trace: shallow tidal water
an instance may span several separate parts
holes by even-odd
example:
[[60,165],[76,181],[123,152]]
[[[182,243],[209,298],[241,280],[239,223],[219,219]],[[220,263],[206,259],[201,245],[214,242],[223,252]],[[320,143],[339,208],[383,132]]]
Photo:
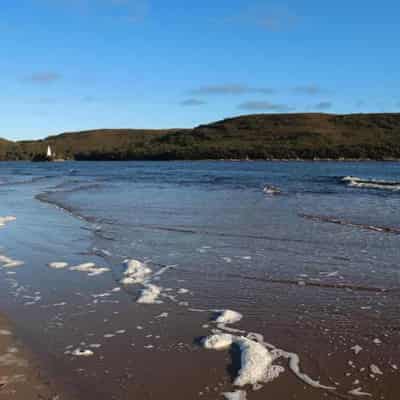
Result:
[[[0,225],[0,255],[22,263],[14,268],[0,262],[0,308],[14,323],[18,334],[42,361],[42,365],[66,391],[65,395],[77,399],[223,399],[223,393],[244,389],[248,399],[277,399],[366,398],[395,400],[399,398],[400,338],[399,306],[400,294],[400,163],[274,162],[148,162],[102,163],[66,162],[62,163],[1,163],[0,168],[0,217],[15,216],[16,220]],[[240,336],[255,332],[278,348],[299,355],[301,372],[333,390],[324,390],[299,379],[284,358],[275,362],[285,370],[275,380],[252,387],[236,388],[233,383],[240,369],[240,356],[235,348],[218,351],[205,350],[200,340],[219,329],[212,320],[216,310],[232,309],[242,314],[242,320],[227,327],[241,330]],[[139,260],[151,269],[150,282],[159,292],[149,304],[137,303],[143,293],[142,283],[124,285],[125,260]],[[73,268],[89,262],[108,270],[98,274]],[[49,268],[53,262],[67,263],[64,268]],[[279,188],[279,193],[271,193],[264,187]]]

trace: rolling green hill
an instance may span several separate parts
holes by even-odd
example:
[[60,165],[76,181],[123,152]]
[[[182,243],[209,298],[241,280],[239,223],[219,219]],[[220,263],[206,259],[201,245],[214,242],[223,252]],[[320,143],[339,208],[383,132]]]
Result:
[[0,160],[28,160],[45,153],[47,145],[51,145],[58,157],[70,159],[89,160],[151,160],[196,159],[272,159],[342,159],[400,159],[400,114],[360,114],[342,115],[320,114],[263,114],[242,116],[224,120],[190,129],[154,130],[122,129],[109,129],[64,133],[41,140],[13,142],[0,140]]

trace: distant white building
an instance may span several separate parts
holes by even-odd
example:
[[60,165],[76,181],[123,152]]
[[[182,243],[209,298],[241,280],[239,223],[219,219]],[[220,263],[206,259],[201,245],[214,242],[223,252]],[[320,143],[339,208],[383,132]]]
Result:
[[50,145],[47,147],[47,157],[50,158],[53,156],[53,155]]

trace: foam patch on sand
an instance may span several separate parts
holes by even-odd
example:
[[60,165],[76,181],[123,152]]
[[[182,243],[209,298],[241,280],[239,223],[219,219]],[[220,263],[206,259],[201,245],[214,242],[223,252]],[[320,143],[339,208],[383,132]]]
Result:
[[232,310],[224,310],[220,312],[219,313],[219,314],[215,319],[214,321],[219,324],[233,324],[238,322],[243,318],[242,314]]
[[101,267],[97,267],[94,263],[90,262],[87,263],[85,263],[70,267],[69,269],[72,271],[87,272],[89,277],[90,276],[95,276],[100,275],[106,272],[109,272],[110,270],[109,268]]
[[159,295],[161,294],[161,290],[162,290],[160,287],[153,284],[147,284],[142,291],[140,296],[137,301],[137,303],[146,304],[151,304],[162,303],[162,301],[158,300]]
[[218,333],[220,334],[215,334],[207,337],[202,341],[203,347],[207,349],[218,350],[225,349],[229,348],[232,344],[234,339],[233,335],[224,333]]
[[144,263],[140,261],[131,259],[133,260],[125,260],[124,264],[126,268],[124,272],[124,277],[121,281],[121,283],[126,285],[133,284],[141,284],[152,274],[152,270]]
[[[279,377],[285,370],[281,365],[275,365],[274,361],[283,358],[288,360],[290,370],[303,382],[312,387],[325,390],[336,390],[336,387],[326,386],[308,376],[300,370],[300,357],[295,353],[288,352],[277,348],[273,345],[265,342],[262,335],[254,333],[249,333],[245,336],[244,331],[234,329],[224,324],[239,322],[242,318],[241,314],[231,310],[220,311],[214,322],[220,322],[218,325],[219,330],[213,330],[214,334],[203,339],[202,344],[204,348],[216,350],[228,349],[232,346],[236,346],[240,349],[241,355],[241,365],[237,376],[234,381],[234,385],[241,387],[248,385],[252,385],[254,390],[259,388],[261,383],[267,383]],[[241,335],[233,334],[236,332],[241,332]],[[238,392],[234,392],[236,396],[239,396]],[[231,397],[234,399],[240,397]]]
[[69,265],[68,263],[64,262],[52,262],[48,264],[48,268],[49,267],[53,269],[63,269],[68,267]]
[[273,359],[268,350],[260,344],[256,342],[243,337],[235,339],[234,343],[238,345],[241,351],[241,369],[240,369],[237,377],[234,382],[234,385],[243,387],[248,384],[253,385],[262,382],[266,382]]
[[92,350],[87,350],[89,349],[83,350],[79,348],[77,349],[75,349],[71,354],[74,356],[82,357],[86,357],[93,356],[94,354]]
[[331,390],[336,390],[336,388],[331,386],[326,386],[322,384],[318,381],[313,379],[304,373],[300,369],[300,360],[299,356],[295,353],[286,352],[282,350],[277,349],[281,356],[289,360],[289,366],[292,372],[301,380],[305,383],[310,386],[318,389]]
[[132,259],[124,261],[125,269],[121,283],[125,285],[133,285],[131,284],[141,285],[143,288],[140,295],[137,300],[137,303],[146,304],[159,304],[163,302],[158,298],[162,295],[163,287],[154,284],[152,280],[157,280],[164,272],[170,268],[168,265],[155,272],[145,263],[137,260]]
[[24,265],[24,262],[22,261],[13,259],[7,256],[3,255],[0,254],[0,264],[5,268],[13,268],[18,267]]
[[348,392],[350,394],[356,396],[361,396],[372,397],[372,394],[365,392],[363,392],[361,387],[354,389]]
[[363,349],[360,345],[354,345],[356,346],[351,347],[351,351],[352,349],[353,351],[357,356]]
[[247,394],[246,392],[241,390],[236,390],[238,391],[231,392],[227,392],[223,393],[223,397],[224,396],[226,400],[246,400],[247,398]]
[[278,377],[280,373],[284,371],[283,367],[271,365],[275,357],[263,345],[255,341],[242,336],[240,337],[224,333],[220,333],[209,336],[203,340],[203,347],[207,349],[220,350],[229,348],[233,345],[238,346],[241,352],[241,367],[235,380],[233,385],[241,387],[248,385],[256,385],[260,383],[267,383]]
[[6,216],[4,217],[0,217],[0,227],[3,227],[9,223],[15,221],[16,219],[16,217],[14,216]]
[[377,375],[383,375],[383,373],[380,368],[376,365],[375,364],[371,364],[370,366],[370,370],[372,374]]

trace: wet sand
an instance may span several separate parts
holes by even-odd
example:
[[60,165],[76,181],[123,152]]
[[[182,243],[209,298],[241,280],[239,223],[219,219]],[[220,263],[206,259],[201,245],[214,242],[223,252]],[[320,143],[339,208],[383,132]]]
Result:
[[[60,294],[45,290],[47,284],[43,281],[42,300],[35,304],[23,306],[14,318],[18,320],[22,337],[39,356],[44,365],[50,366],[53,380],[61,387],[72,388],[77,399],[97,398],[102,400],[115,399],[207,399],[222,398],[221,393],[236,390],[232,384],[240,367],[238,354],[229,350],[205,350],[200,344],[201,338],[207,336],[215,326],[212,321],[214,313],[210,311],[193,311],[184,304],[170,303],[143,305],[133,302],[131,296],[135,289],[112,291],[117,287],[109,273],[94,278],[76,272],[50,270],[50,276],[59,275],[60,282],[68,278],[73,281],[74,292]],[[248,397],[255,400],[264,399],[266,395],[279,399],[313,399],[358,398],[347,393],[358,386],[374,398],[396,399],[398,391],[398,371],[394,368],[398,355],[397,332],[392,332],[385,326],[378,332],[375,326],[362,325],[362,318],[353,320],[354,327],[344,326],[339,329],[328,321],[317,321],[312,318],[294,322],[282,320],[279,324],[269,310],[265,308],[265,318],[261,321],[252,317],[250,309],[241,321],[230,327],[263,334],[268,341],[300,355],[302,371],[326,385],[338,386],[335,392],[316,389],[299,380],[290,370],[286,359],[278,362],[287,370],[279,378],[263,386],[262,390],[254,391],[247,387]],[[77,348],[92,351],[93,355],[86,357],[72,354]],[[196,307],[200,306],[189,292],[181,297]],[[171,284],[182,277],[178,271],[172,272],[167,281]],[[383,374],[372,375],[370,365],[377,365]],[[363,349],[357,356],[352,348],[359,344]],[[300,287],[296,290],[314,290],[314,288]],[[339,291],[335,294],[339,296],[344,293]],[[379,344],[373,341],[379,337]],[[361,384],[353,385],[358,380]]]
[[65,395],[60,393],[44,372],[43,367],[39,365],[38,361],[33,355],[20,341],[16,339],[14,329],[6,318],[0,314],[0,399],[5,399],[26,400],[26,399],[57,400],[68,399]]

